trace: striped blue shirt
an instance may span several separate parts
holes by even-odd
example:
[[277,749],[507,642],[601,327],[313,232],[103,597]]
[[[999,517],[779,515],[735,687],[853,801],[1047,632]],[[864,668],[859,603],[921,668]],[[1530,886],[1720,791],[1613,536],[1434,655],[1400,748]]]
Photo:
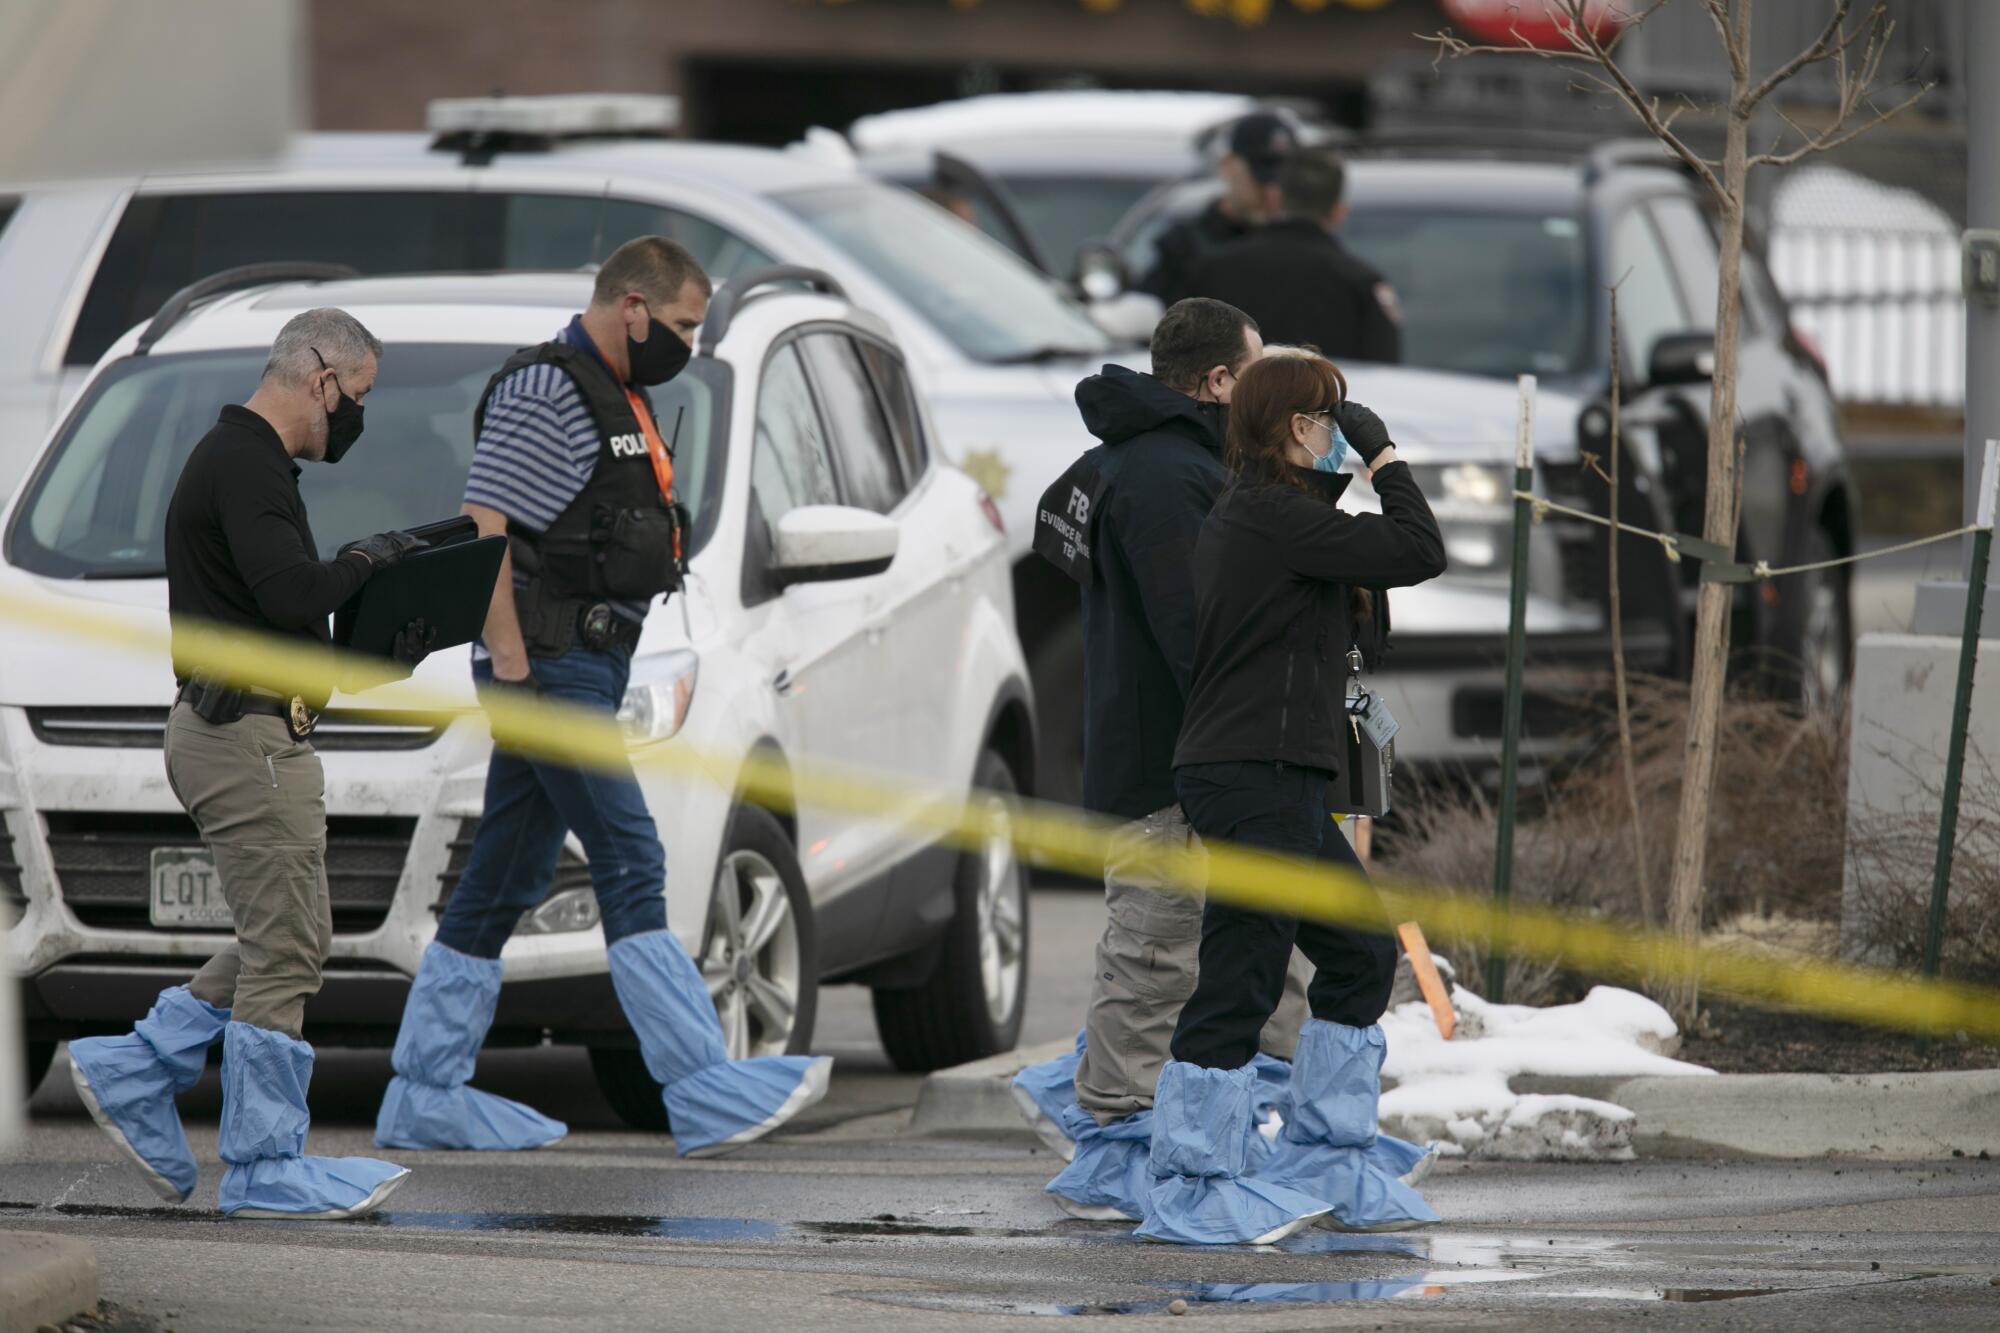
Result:
[[[521,368],[495,386],[475,445],[465,490],[464,502],[490,507],[529,532],[542,533],[582,490],[593,474],[600,447],[600,436],[583,396],[569,375],[555,365],[539,364]],[[599,354],[576,317],[554,339]],[[612,602],[613,610],[629,620],[643,620],[647,603]],[[514,578],[518,589],[526,580],[517,568]]]

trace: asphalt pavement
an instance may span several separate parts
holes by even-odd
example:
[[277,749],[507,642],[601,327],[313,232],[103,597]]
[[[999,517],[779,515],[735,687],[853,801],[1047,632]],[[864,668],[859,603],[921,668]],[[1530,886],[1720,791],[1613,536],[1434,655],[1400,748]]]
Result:
[[[830,1097],[786,1132],[727,1159],[682,1162],[659,1137],[622,1130],[597,1098],[582,1054],[563,1050],[495,1052],[482,1059],[479,1084],[568,1119],[573,1133],[556,1147],[522,1155],[390,1153],[414,1171],[385,1214],[359,1223],[224,1222],[214,1211],[216,1085],[213,1070],[183,1103],[204,1181],[188,1206],[163,1209],[90,1124],[59,1065],[34,1100],[30,1130],[0,1171],[0,1226],[86,1237],[98,1248],[102,1290],[130,1329],[503,1329],[716,1327],[936,1328],[1071,1314],[1167,1322],[1172,1301],[1241,1329],[1405,1323],[1607,1327],[1641,1318],[1764,1327],[2000,1325],[2000,1162],[1633,1163],[1618,1165],[1445,1164],[1424,1187],[1447,1223],[1427,1232],[1365,1237],[1315,1232],[1266,1251],[1195,1251],[1136,1243],[1125,1227],[1069,1221],[1040,1192],[1057,1162],[1025,1136],[975,1141],[906,1134],[918,1079],[891,1070],[874,1041],[865,993],[839,989],[822,1000],[819,1048],[840,1057]],[[1027,1042],[1073,1032],[1102,908],[1088,892],[1037,892]],[[389,1069],[385,1053],[325,1052],[313,1083],[315,1151],[362,1154]]]

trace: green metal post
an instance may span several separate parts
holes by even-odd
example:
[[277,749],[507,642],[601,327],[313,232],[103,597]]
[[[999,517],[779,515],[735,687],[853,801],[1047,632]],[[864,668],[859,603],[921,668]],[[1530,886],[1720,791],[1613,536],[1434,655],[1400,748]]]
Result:
[[[2000,470],[2000,441],[1988,441],[1982,477],[1977,521],[1983,526],[1973,534],[1961,644],[1942,795],[1939,831],[1921,975],[1927,979],[1938,973],[1954,851],[1958,808],[1992,539],[1996,486],[2000,481],[1995,472]],[[1928,1054],[1929,1033],[1918,1036],[1918,1055]]]
[[[1525,625],[1530,531],[1533,519],[1531,502],[1525,498],[1532,490],[1532,431],[1536,378],[1523,374],[1518,381],[1519,400],[1513,538],[1510,584],[1510,616],[1503,718],[1502,755],[1493,892],[1495,902],[1504,908],[1511,891],[1525,647]],[[1504,1000],[1506,963],[1504,950],[1497,939],[1489,941],[1487,976],[1488,997],[1496,1003]]]

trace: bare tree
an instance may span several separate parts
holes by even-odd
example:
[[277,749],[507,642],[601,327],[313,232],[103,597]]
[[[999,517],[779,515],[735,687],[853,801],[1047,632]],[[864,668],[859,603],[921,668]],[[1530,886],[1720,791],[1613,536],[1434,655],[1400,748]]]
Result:
[[1635,867],[1641,922],[1650,927],[1656,923],[1656,912],[1651,886],[1643,818],[1638,797],[1627,672],[1622,625],[1622,591],[1620,583],[1619,485],[1621,442],[1621,375],[1617,304],[1623,274],[1609,289],[1611,383],[1609,395],[1608,471],[1604,476],[1608,490],[1608,617],[1613,665],[1616,715],[1622,770],[1632,828]]
[[[1544,0],[1555,18],[1561,45],[1552,49],[1518,45],[1475,45],[1446,32],[1431,36],[1440,60],[1483,53],[1558,61],[1577,69],[1583,81],[1620,101],[1709,194],[1719,225],[1719,281],[1715,322],[1715,364],[1708,430],[1703,539],[1735,549],[1739,499],[1736,421],[1739,296],[1748,173],[1756,166],[1785,165],[1846,142],[1911,105],[1929,86],[1884,109],[1871,100],[1894,27],[1881,0],[1850,24],[1855,0],[1827,0],[1828,17],[1815,39],[1760,78],[1753,76],[1751,41],[1753,0],[1696,0],[1712,20],[1729,73],[1729,94],[1721,107],[1725,145],[1719,162],[1694,150],[1673,128],[1686,104],[1669,108],[1639,88],[1618,61],[1618,48],[1627,37],[1673,0],[1633,0],[1633,9],[1609,15],[1599,0]],[[1706,836],[1716,765],[1717,733],[1729,651],[1730,586],[1704,581],[1699,594],[1684,771],[1669,900],[1669,923],[1690,940],[1699,932],[1705,893]],[[1751,151],[1750,123],[1760,107],[1787,81],[1813,66],[1829,66],[1836,88],[1835,109],[1821,128],[1808,129],[1780,113],[1786,128],[1766,152]],[[1691,1018],[1698,999],[1691,988],[1674,997],[1683,1018]]]

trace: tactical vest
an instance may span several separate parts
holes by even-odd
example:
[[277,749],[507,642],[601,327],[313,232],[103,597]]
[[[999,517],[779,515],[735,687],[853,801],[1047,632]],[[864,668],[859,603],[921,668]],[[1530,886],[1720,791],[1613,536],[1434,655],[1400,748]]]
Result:
[[[681,587],[680,538],[685,511],[662,495],[641,423],[622,387],[591,351],[557,340],[517,351],[489,381],[474,412],[475,440],[482,431],[488,402],[499,383],[526,367],[547,364],[565,372],[581,394],[598,434],[599,445],[591,476],[582,489],[542,532],[535,533],[509,521],[509,543],[514,565],[527,581],[516,593],[523,633],[532,654],[552,657],[567,649],[585,620],[600,624],[606,616],[590,614],[611,600],[643,601]],[[643,388],[635,390],[651,420],[652,406]]]

